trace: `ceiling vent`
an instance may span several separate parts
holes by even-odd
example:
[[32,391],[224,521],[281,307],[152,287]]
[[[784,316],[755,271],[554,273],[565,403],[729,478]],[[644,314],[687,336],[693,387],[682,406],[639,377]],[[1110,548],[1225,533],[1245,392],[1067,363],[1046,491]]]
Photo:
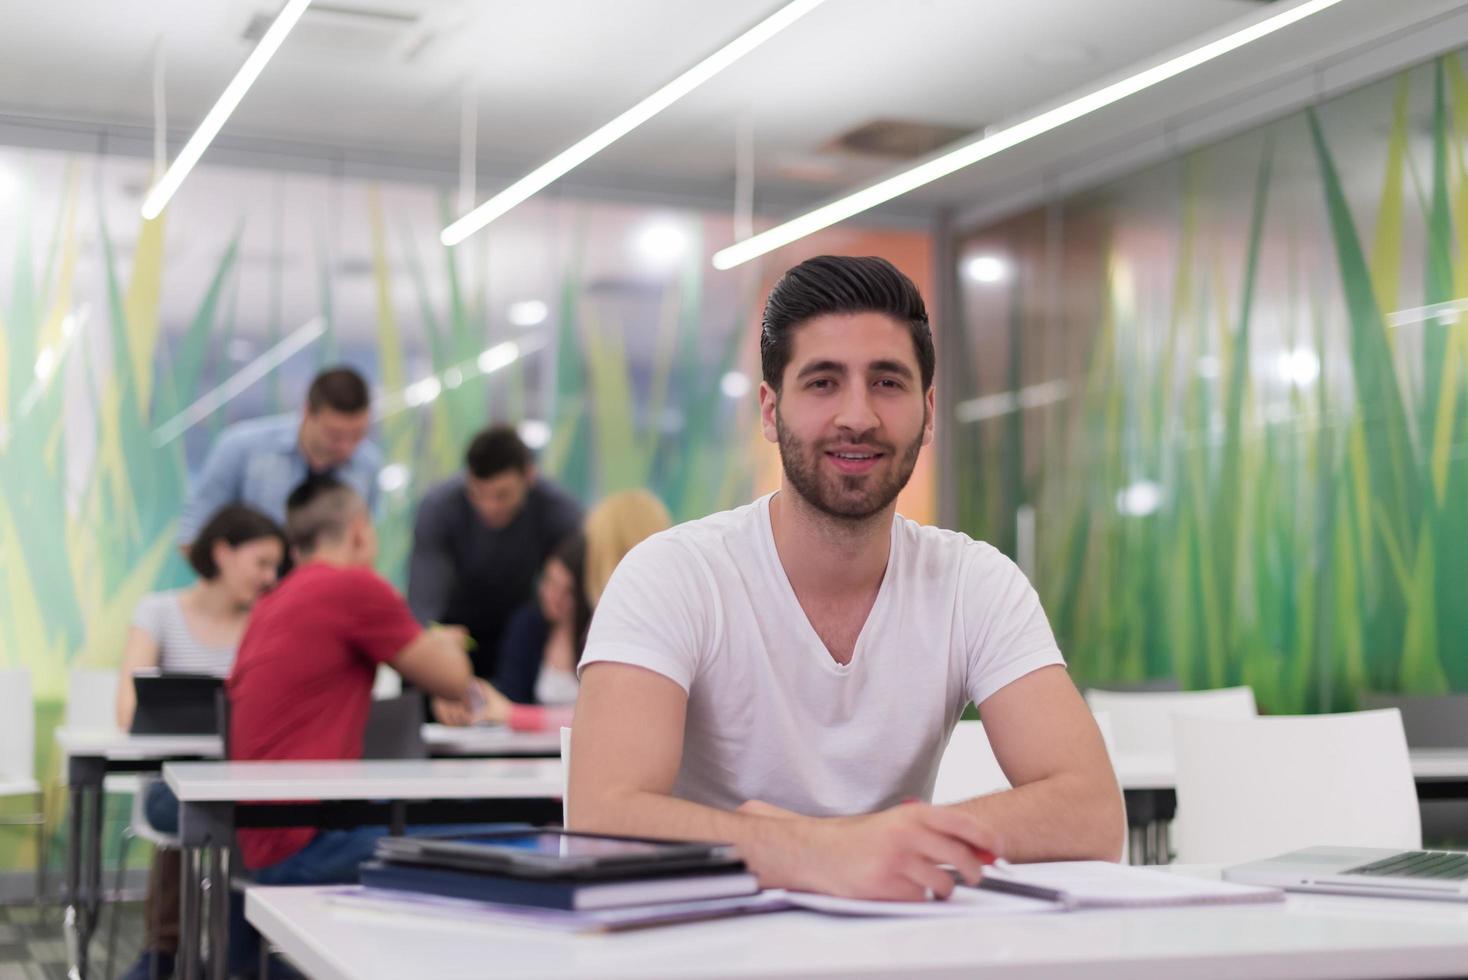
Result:
[[820,149],[826,153],[845,153],[905,160],[924,156],[974,132],[979,127],[958,127],[907,120],[889,119],[877,119],[840,134]]
[[[360,6],[338,3],[315,3],[309,6],[291,34],[287,50],[309,49],[314,53],[329,52],[357,58],[380,56],[404,60],[404,54],[414,54],[426,43],[419,28],[420,14],[409,10]],[[241,36],[242,40],[252,45],[257,43],[274,20],[278,12],[256,12],[247,24]]]

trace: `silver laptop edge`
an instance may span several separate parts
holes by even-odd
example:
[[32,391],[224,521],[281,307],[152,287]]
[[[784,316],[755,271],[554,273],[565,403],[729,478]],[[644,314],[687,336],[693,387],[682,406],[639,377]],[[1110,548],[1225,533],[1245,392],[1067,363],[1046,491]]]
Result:
[[1406,853],[1409,849],[1333,847],[1312,847],[1268,859],[1226,868],[1222,873],[1225,880],[1241,883],[1270,886],[1292,891],[1376,897],[1468,901],[1468,880],[1441,880],[1385,875],[1347,875],[1342,872],[1399,854]]

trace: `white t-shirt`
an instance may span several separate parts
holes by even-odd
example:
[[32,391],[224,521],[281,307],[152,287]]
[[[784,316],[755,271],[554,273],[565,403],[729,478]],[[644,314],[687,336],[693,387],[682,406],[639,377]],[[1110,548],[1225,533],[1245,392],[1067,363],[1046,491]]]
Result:
[[941,754],[967,702],[981,703],[1000,688],[1041,667],[1064,662],[1034,590],[1015,565],[992,547],[961,534],[894,518],[888,568],[848,666],[835,663],[801,608],[775,549],[769,514],[769,495],[743,507],[678,526],[642,542],[619,563],[596,610],[581,666],[605,660],[637,665],[666,676],[689,692],[683,754],[674,795],[727,810],[754,798],[807,815],[822,816],[872,812],[912,798],[930,799]]

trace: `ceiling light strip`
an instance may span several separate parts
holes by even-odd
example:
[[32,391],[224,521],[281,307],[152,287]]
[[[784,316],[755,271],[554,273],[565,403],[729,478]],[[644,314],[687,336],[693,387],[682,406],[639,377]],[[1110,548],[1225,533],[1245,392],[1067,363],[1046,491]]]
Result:
[[716,269],[727,270],[905,194],[1181,74],[1337,5],[1344,0],[1308,0],[1170,59],[947,152],[717,252],[711,261]]
[[142,205],[142,215],[145,220],[153,220],[158,217],[267,64],[304,13],[311,0],[288,0],[254,49],[168,169],[148,193]]
[[447,246],[456,245],[624,136],[743,57],[820,5],[826,0],[793,0],[767,18],[604,125],[532,171],[443,229],[440,240]]

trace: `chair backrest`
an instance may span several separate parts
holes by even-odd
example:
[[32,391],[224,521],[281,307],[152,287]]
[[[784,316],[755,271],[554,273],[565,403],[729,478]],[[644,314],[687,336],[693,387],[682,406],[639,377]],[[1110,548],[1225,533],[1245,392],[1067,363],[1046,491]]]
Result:
[[[940,762],[932,798],[934,804],[948,804],[1011,788],[1011,784],[999,765],[981,721],[959,721]],[[1095,713],[1095,717],[1109,755],[1113,755],[1111,720],[1106,713]]]
[[1180,863],[1228,863],[1261,859],[1312,845],[1413,848],[1421,847],[1421,827],[1414,779],[1399,711],[1390,709],[1343,714],[1230,719],[1181,714],[1174,719],[1178,808],[1172,836]]
[[560,730],[560,755],[563,773],[563,827],[569,827],[569,778],[571,754],[571,727],[562,726]]
[[34,779],[35,768],[35,715],[29,671],[23,668],[12,668],[0,671],[0,782]]
[[1100,684],[1087,690],[1097,690],[1120,693],[1139,693],[1178,692],[1182,691],[1181,683],[1174,677],[1164,677],[1132,681],[1119,681]]
[[1182,692],[1122,692],[1094,689],[1086,691],[1086,700],[1094,712],[1110,714],[1117,752],[1157,754],[1171,757],[1173,753],[1172,716],[1181,714],[1240,719],[1256,717],[1257,711],[1252,688],[1242,687]]
[[1368,692],[1361,696],[1360,707],[1365,710],[1400,709],[1407,742],[1410,747],[1431,748],[1457,748],[1468,747],[1468,694],[1455,694],[1428,696],[1372,693]]
[[422,736],[422,728],[424,721],[424,698],[419,692],[412,691],[390,698],[373,700],[364,730],[363,759],[422,759],[428,756],[427,748]]
[[119,680],[117,671],[92,668],[72,667],[68,673],[68,686],[64,720],[65,727],[74,729],[116,731],[116,699]]

